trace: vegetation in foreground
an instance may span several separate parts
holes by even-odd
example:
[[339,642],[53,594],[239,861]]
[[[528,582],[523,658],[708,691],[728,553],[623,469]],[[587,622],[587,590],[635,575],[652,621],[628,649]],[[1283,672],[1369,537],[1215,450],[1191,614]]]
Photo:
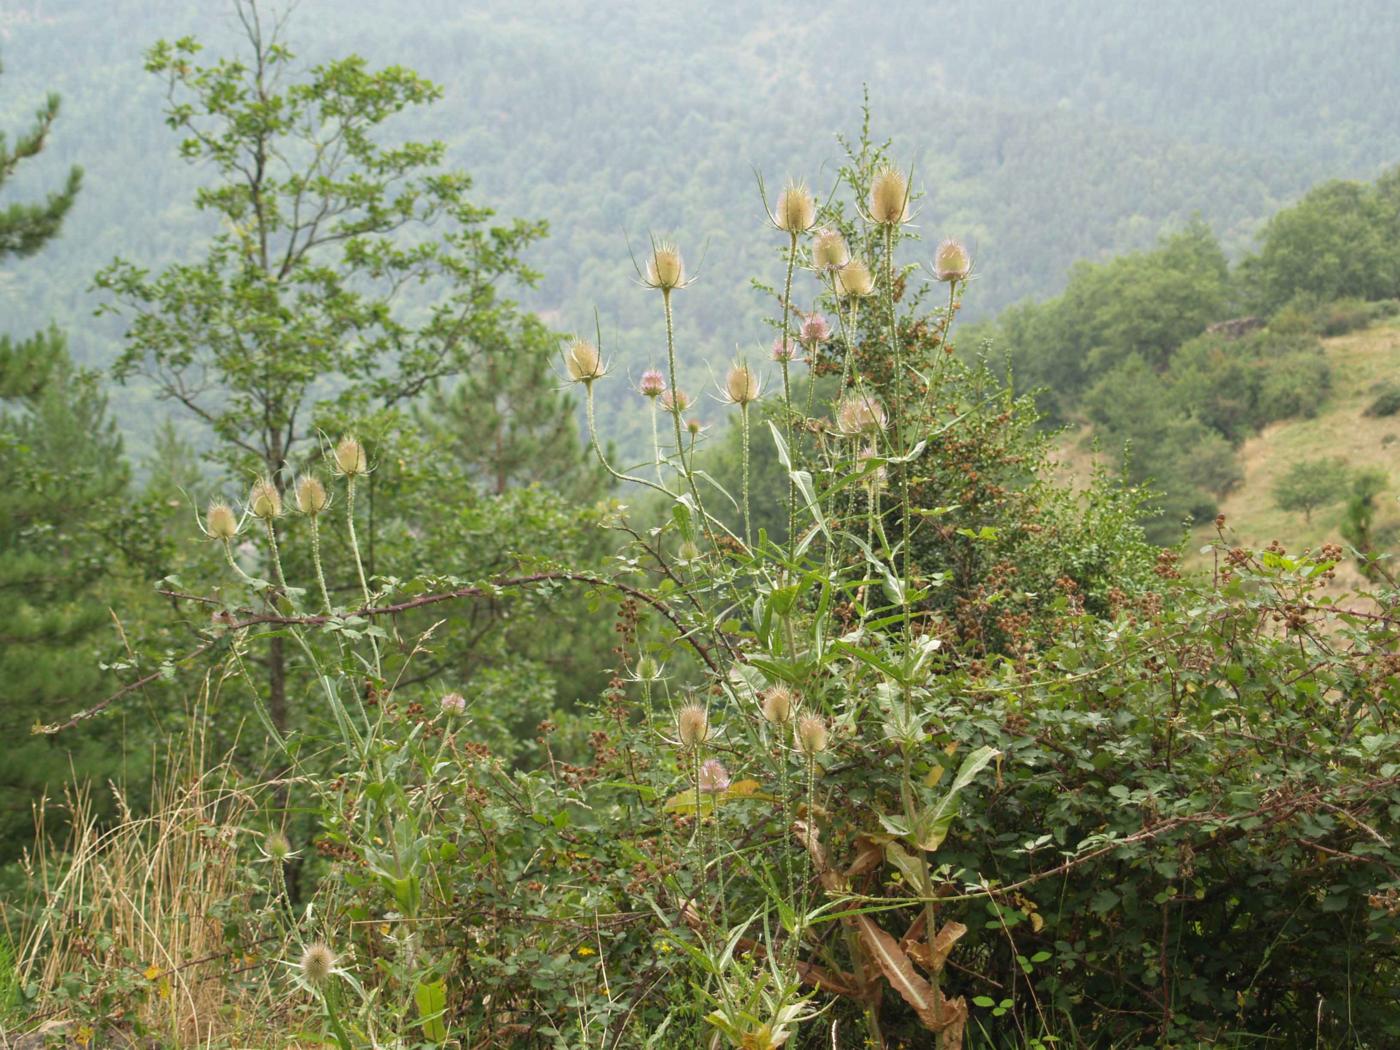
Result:
[[[1305,554],[1239,545],[1219,529],[1206,574],[1184,572],[1138,525],[1146,496],[1101,473],[1077,491],[1057,483],[1035,405],[952,344],[973,261],[957,241],[921,247],[908,177],[864,128],[828,196],[793,181],[765,199],[774,250],[769,361],[735,359],[714,394],[734,421],[733,485],[705,469],[700,391],[679,388],[691,273],[678,246],[654,240],[639,257],[640,296],[664,320],[667,343],[632,395],[653,426],[650,457],[620,465],[597,438],[597,390],[616,383],[601,325],[565,343],[560,367],[583,397],[591,463],[558,423],[568,406],[539,379],[546,334],[497,292],[530,276],[516,253],[533,234],[528,224],[492,224],[428,146],[379,147],[378,122],[433,91],[410,73],[347,60],[277,87],[287,54],[245,9],[255,62],[203,64],[192,40],[156,48],[149,62],[176,90],[172,121],[219,176],[199,202],[225,220],[203,261],[152,274],[119,262],[98,279],[131,318],[125,362],[207,424],[229,476],[249,475],[246,498],[202,507],[201,546],[158,590],[197,645],[134,645],[123,689],[42,729],[60,741],[105,725],[133,698],[172,687],[196,693],[141,804],[76,793],[26,863],[33,899],[11,912],[0,1004],[21,1027],[93,1047],[137,1036],[167,1046],[954,1047],[1301,1045],[1385,1047],[1396,1041],[1400,935],[1397,588],[1383,552],[1352,543],[1368,575],[1367,590],[1337,600],[1328,587],[1347,552],[1329,543]],[[549,710],[547,677],[568,659],[606,669],[595,698]],[[274,155],[312,166],[248,180],[247,158]],[[632,503],[580,511],[608,475]],[[350,143],[334,168],[317,152],[318,134]]]

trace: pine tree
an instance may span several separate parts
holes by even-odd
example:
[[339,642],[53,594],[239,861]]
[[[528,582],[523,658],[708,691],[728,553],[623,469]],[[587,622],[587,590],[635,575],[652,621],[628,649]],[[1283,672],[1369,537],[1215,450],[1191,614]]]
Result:
[[[119,757],[100,731],[53,738],[29,735],[31,726],[79,705],[100,688],[99,642],[110,617],[94,586],[110,575],[110,549],[96,528],[111,517],[127,482],[127,469],[96,378],[74,367],[61,332],[52,329],[26,337],[0,336],[0,594],[0,728],[7,740],[5,761],[0,764],[0,864],[14,856],[32,837],[32,799],[68,779],[71,767],[87,777],[104,777],[114,770]],[[78,191],[82,172],[74,167],[61,188],[38,203],[12,203],[0,211],[0,260],[29,257],[55,236]],[[0,186],[42,149],[59,109],[57,96],[50,96],[12,149],[0,135]]]

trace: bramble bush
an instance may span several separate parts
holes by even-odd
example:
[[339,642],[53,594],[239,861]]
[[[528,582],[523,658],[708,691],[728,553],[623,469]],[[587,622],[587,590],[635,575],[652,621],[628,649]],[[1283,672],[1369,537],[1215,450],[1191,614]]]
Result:
[[[242,511],[211,506],[204,528],[229,557],[219,588],[171,599],[207,608],[223,689],[242,688],[287,771],[235,837],[264,876],[236,905],[220,901],[229,953],[260,957],[286,993],[265,1006],[269,1045],[307,1036],[341,1046],[702,1047],[1190,1047],[1252,1042],[1383,1047],[1400,1037],[1393,1001],[1400,976],[1400,753],[1396,586],[1379,559],[1376,592],[1338,600],[1325,588],[1344,552],[1238,548],[1222,522],[1206,574],[1179,569],[1179,551],[1150,547],[1135,522],[1145,495],[1100,476],[1078,491],[1055,482],[1031,404],[954,352],[953,324],[974,272],[964,248],[944,240],[921,268],[911,181],[867,132],[852,144],[831,199],[791,182],[766,206],[779,259],[771,361],[735,360],[716,394],[736,417],[738,490],[722,489],[696,458],[707,436],[674,380],[685,352],[685,287],[695,279],[675,245],[652,242],[638,277],[666,327],[666,356],[637,383],[655,422],[652,461],[622,469],[596,441],[594,388],[612,381],[601,329],[564,347],[563,369],[584,393],[592,449],[614,479],[665,507],[654,520],[615,504],[608,522],[627,541],[605,570],[553,564],[485,578],[362,576],[358,594],[326,593],[319,530],[335,528],[356,562],[354,491],[377,466],[352,436],[327,453],[331,475],[289,480],[313,572],[309,581],[282,580],[276,551],[285,508],[261,482]],[[513,701],[418,673],[439,628],[401,633],[408,612],[450,621],[460,606],[527,591],[539,600],[580,587],[616,628],[610,683],[578,716],[540,721],[532,748],[501,754],[490,728]],[[267,714],[246,656],[269,633],[298,655],[309,722],[284,732]],[[260,536],[275,579],[248,577],[230,546]],[[754,446],[771,448],[782,468],[776,488],[750,484]],[[53,944],[30,942],[21,978]],[[82,904],[55,894],[45,915]]]

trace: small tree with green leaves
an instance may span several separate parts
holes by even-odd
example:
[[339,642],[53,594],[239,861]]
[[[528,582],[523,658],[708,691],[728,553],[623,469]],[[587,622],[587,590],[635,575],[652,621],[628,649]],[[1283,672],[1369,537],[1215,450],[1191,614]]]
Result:
[[1346,495],[1350,474],[1347,465],[1339,458],[1330,457],[1296,461],[1273,486],[1274,503],[1279,509],[1291,512],[1303,512],[1306,522],[1311,523],[1311,514],[1315,509],[1339,501]]

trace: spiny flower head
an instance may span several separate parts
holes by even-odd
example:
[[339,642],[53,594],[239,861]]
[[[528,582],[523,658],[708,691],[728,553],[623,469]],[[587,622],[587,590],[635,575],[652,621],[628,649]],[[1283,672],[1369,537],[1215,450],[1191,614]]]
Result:
[[708,714],[704,706],[694,703],[683,706],[676,715],[678,739],[683,747],[690,749],[700,746],[707,738],[709,734]]
[[689,395],[678,389],[664,391],[661,396],[660,403],[663,409],[669,412],[682,414],[689,409],[691,402]]
[[298,480],[295,486],[295,496],[297,508],[304,514],[314,517],[323,512],[329,504],[329,498],[324,485],[318,478],[312,475],[305,475]]
[[280,862],[284,862],[290,858],[293,852],[290,840],[281,830],[273,830],[265,836],[262,848],[265,855],[270,859]]
[[797,737],[803,752],[809,756],[813,756],[824,751],[827,746],[829,737],[827,725],[823,717],[811,714],[800,717],[797,724]]
[[346,435],[336,446],[333,456],[335,469],[339,474],[351,478],[368,473],[368,461],[364,447],[354,436]]
[[300,966],[302,973],[310,984],[320,985],[327,981],[335,969],[338,960],[331,948],[322,942],[314,942],[305,949],[301,957]]
[[440,709],[445,716],[452,717],[457,717],[465,714],[467,707],[467,700],[458,692],[449,692],[440,699]]
[[690,562],[698,560],[701,556],[701,552],[697,544],[693,541],[689,540],[685,540],[677,547],[677,558],[683,562]]
[[936,279],[943,282],[950,282],[966,280],[970,274],[972,265],[970,256],[964,245],[952,238],[946,238],[937,248],[934,258],[934,271]]
[[635,677],[640,681],[654,681],[661,677],[661,666],[653,656],[647,654],[640,657],[635,667]]
[[882,402],[870,395],[858,392],[848,394],[840,401],[837,411],[837,423],[839,431],[848,436],[856,436],[878,432],[887,426],[887,414]]
[[773,360],[778,363],[791,362],[797,357],[797,349],[794,343],[780,335],[774,339],[771,348],[771,355]]
[[[864,480],[865,487],[873,493],[883,489],[887,475],[887,469],[882,465],[870,471]],[[868,464],[872,459],[878,458],[879,451],[872,445],[866,445],[858,454],[857,459],[863,472]]]
[[206,512],[205,523],[205,530],[212,539],[227,541],[236,537],[239,531],[239,521],[233,510],[227,504],[220,502],[210,503]]
[[871,295],[874,289],[874,280],[867,265],[862,260],[852,260],[835,273],[839,292],[844,297],[862,298]]
[[581,338],[574,338],[564,350],[564,362],[570,379],[575,382],[590,383],[602,377],[605,371],[599,349],[590,342]]
[[761,384],[757,375],[747,363],[737,361],[727,373],[723,392],[725,401],[744,407],[760,398],[761,394]]
[[643,372],[639,382],[639,392],[644,396],[653,399],[663,394],[666,389],[666,383],[663,375],[659,370],[650,369]]
[[249,509],[254,516],[260,519],[269,520],[280,516],[283,510],[281,495],[271,480],[265,477],[257,480],[252,487],[249,498]]
[[822,229],[815,236],[812,244],[813,266],[818,271],[838,271],[850,261],[850,253],[843,235],[837,230]]
[[728,772],[722,763],[717,759],[711,758],[703,762],[698,770],[697,783],[698,789],[702,792],[712,794],[721,794],[730,787],[731,782]]
[[686,284],[684,260],[678,248],[670,242],[661,242],[653,245],[652,251],[647,263],[644,282],[650,287],[669,292]]
[[827,341],[831,335],[830,325],[822,314],[815,312],[804,316],[799,333],[800,340],[804,345],[813,346]]
[[787,686],[781,683],[771,687],[761,695],[761,712],[765,720],[773,724],[784,724],[791,720],[797,701],[797,695]]
[[698,436],[704,428],[704,424],[698,419],[692,417],[686,420],[686,428],[688,433],[693,437]]
[[794,235],[806,232],[816,223],[816,205],[813,196],[804,183],[796,181],[789,180],[783,192],[779,195],[772,220],[777,229]]
[[893,168],[887,168],[877,174],[872,184],[870,196],[870,213],[875,222],[881,225],[893,226],[907,222],[909,218],[908,200],[909,196],[908,180],[903,173]]

